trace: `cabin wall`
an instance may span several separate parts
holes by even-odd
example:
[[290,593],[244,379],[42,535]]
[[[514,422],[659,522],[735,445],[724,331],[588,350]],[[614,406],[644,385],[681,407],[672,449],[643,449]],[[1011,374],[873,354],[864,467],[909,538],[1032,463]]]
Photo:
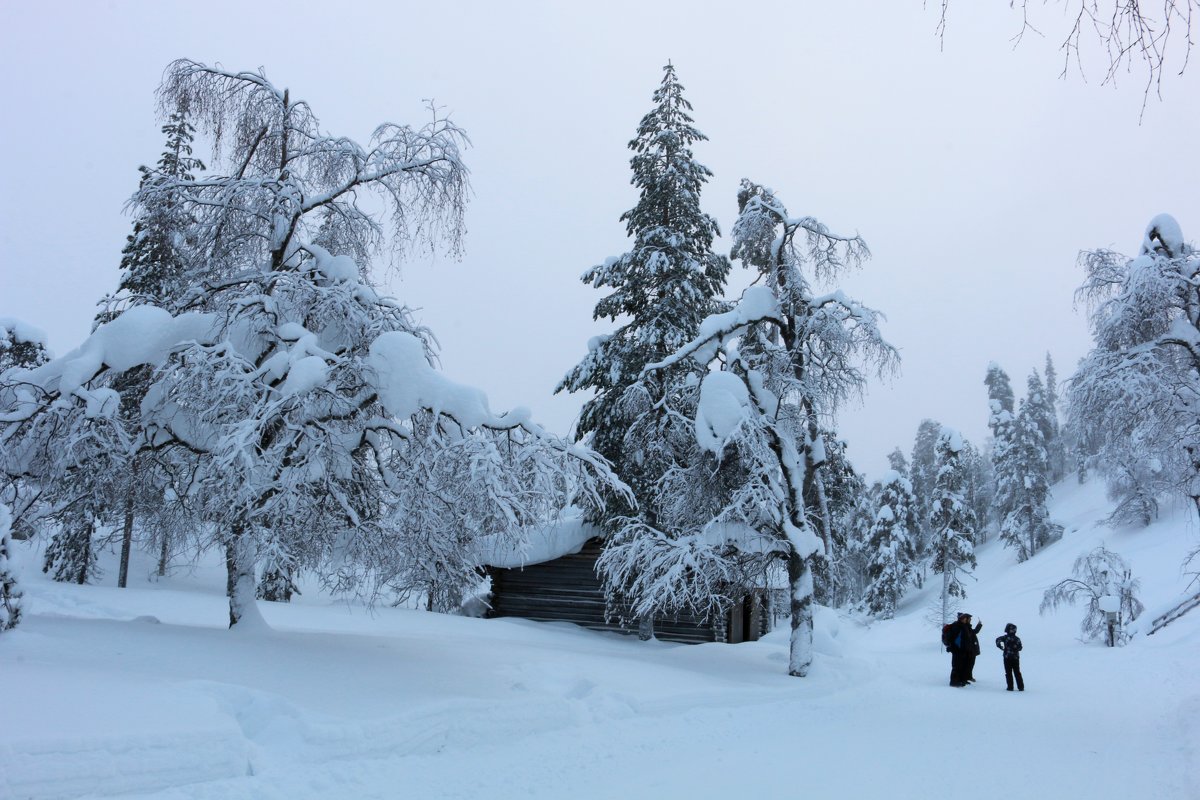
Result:
[[[548,562],[510,569],[491,568],[492,590],[490,617],[517,617],[539,621],[567,621],[590,629],[630,634],[637,634],[637,624],[626,626],[615,620],[605,620],[606,604],[602,584],[594,569],[602,547],[599,540],[590,540],[579,553],[562,557]],[[703,621],[692,615],[683,614],[678,617],[661,617],[654,620],[654,633],[657,638],[668,641],[695,643],[718,641],[716,627],[711,621]]]

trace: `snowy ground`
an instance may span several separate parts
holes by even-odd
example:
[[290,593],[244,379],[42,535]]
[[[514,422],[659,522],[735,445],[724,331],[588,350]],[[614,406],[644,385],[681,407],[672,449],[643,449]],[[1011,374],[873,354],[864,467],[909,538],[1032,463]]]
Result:
[[[1188,584],[1179,564],[1198,538],[1182,511],[1147,530],[1115,531],[1093,525],[1109,508],[1098,486],[1062,485],[1051,511],[1068,530],[1064,539],[1023,565],[994,543],[982,549],[976,583],[963,607],[985,623],[976,685],[961,690],[947,686],[949,661],[927,616],[928,594],[911,597],[897,620],[868,626],[818,609],[817,659],[808,679],[786,678],[786,639],[782,631],[754,644],[682,646],[512,620],[478,620],[391,609],[370,614],[309,591],[293,605],[261,604],[273,632],[226,631],[223,576],[214,565],[152,583],[142,563],[127,590],[117,590],[112,568],[97,587],[48,583],[36,568],[37,552],[22,547],[27,616],[21,629],[0,638],[0,799],[115,795],[162,798],[594,798],[630,797],[997,798],[1200,798],[1200,609],[1151,637],[1114,650],[1076,640],[1082,609],[1037,616],[1043,588],[1068,575],[1073,558],[1102,541],[1130,560],[1150,616],[1173,604]],[[999,653],[989,645],[1010,620],[1021,628],[1026,693],[1006,693]]]

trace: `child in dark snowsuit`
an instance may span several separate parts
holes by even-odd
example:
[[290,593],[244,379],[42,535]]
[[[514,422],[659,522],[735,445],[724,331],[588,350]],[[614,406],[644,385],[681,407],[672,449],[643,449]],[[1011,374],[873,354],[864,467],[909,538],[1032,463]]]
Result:
[[1014,675],[1018,691],[1024,691],[1023,678],[1020,669],[1020,652],[1022,648],[1022,642],[1016,634],[1017,628],[1015,624],[1009,623],[1005,626],[1005,633],[995,640],[996,646],[1003,651],[1003,659],[1007,689],[1013,692]]

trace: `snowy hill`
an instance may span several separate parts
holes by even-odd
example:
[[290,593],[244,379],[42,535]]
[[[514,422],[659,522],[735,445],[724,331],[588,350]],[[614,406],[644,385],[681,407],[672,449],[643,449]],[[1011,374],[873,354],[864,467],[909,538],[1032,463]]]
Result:
[[[788,678],[785,632],[743,645],[674,645],[515,620],[478,620],[396,609],[365,610],[325,597],[311,587],[291,605],[261,604],[273,631],[227,631],[223,573],[215,563],[153,583],[135,569],[130,589],[117,590],[111,568],[97,587],[54,584],[41,576],[36,546],[18,544],[27,615],[21,628],[0,637],[0,799],[127,795],[161,798],[549,798],[672,797],[1013,798],[1200,798],[1200,684],[1193,671],[1200,653],[1200,611],[1115,650],[1077,640],[1081,608],[1038,616],[1043,589],[1069,575],[1074,558],[1102,542],[1126,558],[1141,583],[1148,618],[1178,601],[1189,581],[1179,565],[1198,540],[1194,523],[1181,507],[1144,530],[1096,527],[1110,509],[1099,484],[1057,486],[1050,513],[1067,528],[1064,538],[1022,565],[995,541],[981,548],[976,579],[963,606],[985,624],[975,686],[948,688],[949,661],[927,616],[932,589],[906,597],[896,620],[866,625],[818,608],[815,663],[808,679]],[[1007,621],[1019,625],[1027,692],[1005,693],[999,652],[990,646]]]

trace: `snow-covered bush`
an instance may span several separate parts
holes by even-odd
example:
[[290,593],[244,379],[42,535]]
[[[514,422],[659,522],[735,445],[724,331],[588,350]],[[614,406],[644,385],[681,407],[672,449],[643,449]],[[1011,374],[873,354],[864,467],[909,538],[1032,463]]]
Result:
[[1078,557],[1072,566],[1073,577],[1065,579],[1046,590],[1039,608],[1040,614],[1055,610],[1064,604],[1073,605],[1082,600],[1087,603],[1086,613],[1081,623],[1081,631],[1085,639],[1091,641],[1106,635],[1108,631],[1107,603],[1113,603],[1112,611],[1117,613],[1115,634],[1117,643],[1124,644],[1128,637],[1123,630],[1124,624],[1134,621],[1145,610],[1137,595],[1141,583],[1132,577],[1129,565],[1117,554],[1101,546]]

